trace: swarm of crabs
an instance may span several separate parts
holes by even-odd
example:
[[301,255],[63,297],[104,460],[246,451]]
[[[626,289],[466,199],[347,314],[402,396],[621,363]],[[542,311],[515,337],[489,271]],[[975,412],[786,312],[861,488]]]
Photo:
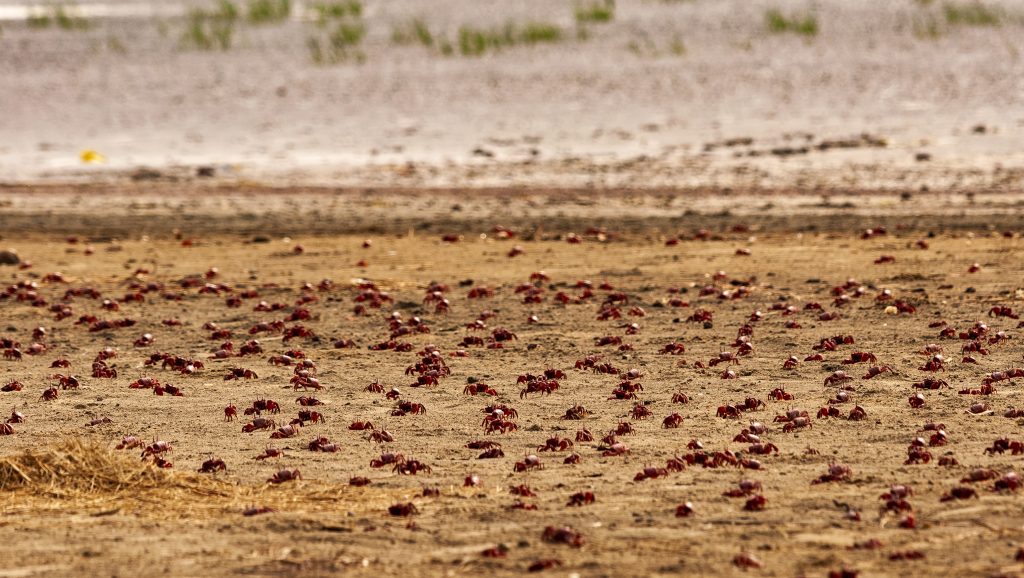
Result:
[[[1024,448],[1017,420],[1024,418],[1024,401],[1014,397],[1024,378],[1019,309],[1009,292],[958,293],[989,270],[966,263],[945,282],[922,289],[892,273],[931,245],[906,242],[905,254],[861,259],[862,281],[815,267],[820,279],[744,274],[756,246],[721,257],[738,271],[732,275],[708,265],[702,274],[655,276],[640,286],[625,273],[594,281],[572,271],[590,271],[582,264],[551,270],[477,272],[482,279],[423,280],[419,284],[357,278],[345,284],[324,278],[285,285],[221,273],[226,264],[176,275],[138,267],[111,284],[23,266],[0,295],[13,324],[0,341],[8,376],[0,394],[11,410],[0,426],[0,436],[38,435],[55,416],[70,417],[117,448],[160,468],[175,468],[288,488],[316,481],[371,488],[413,488],[414,494],[380,511],[384,520],[402,519],[411,532],[449,501],[470,495],[532,533],[521,539],[536,546],[491,545],[480,552],[483,558],[518,558],[521,570],[547,571],[579,562],[575,552],[609,545],[588,514],[608,507],[649,508],[644,524],[682,530],[734,516],[748,525],[777,521],[805,495],[814,497],[816,522],[857,535],[828,576],[857,576],[862,551],[883,549],[885,563],[911,565],[934,556],[904,534],[942,530],[946,511],[960,502],[1011,505],[1021,485],[1016,469]],[[74,405],[88,396],[106,396],[134,407],[200,414],[208,438],[160,431],[154,413],[119,414],[115,405],[98,404],[85,416]],[[521,261],[542,248],[611,243],[616,236],[596,227],[582,234],[524,244],[495,258]],[[706,231],[671,238],[659,249],[669,254],[681,247],[745,241],[748,230],[739,225],[719,237]],[[738,543],[725,563],[744,570],[768,567],[773,557]],[[899,250],[904,245],[878,228],[844,240]],[[446,235],[431,248],[437,254],[472,247],[461,235]],[[253,506],[238,515],[277,515],[275,508]],[[928,295],[928,290],[964,297],[956,305]],[[516,239],[515,231],[502,227],[493,231],[499,240]],[[357,251],[383,258],[368,240]],[[283,259],[312,259],[308,251],[294,251]],[[1012,234],[992,243],[1017,246]],[[874,536],[881,527],[892,547]]]

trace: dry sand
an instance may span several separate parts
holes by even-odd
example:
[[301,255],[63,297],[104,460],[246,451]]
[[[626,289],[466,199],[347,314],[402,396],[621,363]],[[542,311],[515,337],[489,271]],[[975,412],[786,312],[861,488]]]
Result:
[[[243,503],[167,502],[98,495],[90,502],[43,500],[16,491],[2,495],[6,538],[3,572],[10,575],[129,574],[142,565],[161,574],[322,575],[326,573],[428,575],[518,574],[537,559],[556,558],[565,563],[554,575],[604,576],[669,574],[736,575],[732,557],[747,551],[765,563],[761,574],[821,576],[845,566],[869,576],[925,574],[1012,575],[1024,517],[1017,494],[990,492],[991,481],[973,484],[981,499],[947,503],[938,499],[972,468],[1017,469],[1020,457],[983,453],[996,437],[1018,437],[1020,424],[1000,414],[1023,404],[1014,379],[988,397],[957,395],[959,388],[979,386],[984,373],[1023,365],[1016,320],[984,317],[993,304],[1021,308],[1020,236],[938,233],[926,251],[913,247],[924,232],[907,232],[860,241],[858,231],[737,233],[716,226],[714,240],[664,245],[665,232],[631,228],[603,243],[590,236],[577,246],[540,231],[533,240],[495,241],[488,219],[458,229],[464,241],[444,244],[437,234],[371,234],[372,248],[361,248],[365,236],[302,236],[253,244],[249,235],[205,233],[190,248],[164,234],[88,240],[96,253],[47,234],[4,239],[34,266],[8,275],[11,282],[61,270],[68,283],[40,283],[39,295],[55,304],[69,287],[92,286],[111,299],[125,295],[135,269],[184,299],[169,301],[156,293],[109,313],[92,299],[75,298],[72,318],[57,322],[42,308],[6,300],[7,336],[28,344],[32,327],[47,326],[47,353],[2,363],[8,379],[24,381],[25,390],[0,396],[27,416],[1,443],[5,456],[66,436],[86,436],[110,447],[126,434],[171,442],[174,470],[191,471],[212,454],[225,460],[228,481],[257,486],[281,467],[301,469],[304,480],[276,491],[332,488],[340,502],[319,506],[301,502],[255,518],[242,517]],[[252,460],[270,443],[267,432],[241,433],[241,422],[224,422],[222,407],[266,397],[282,403],[281,424],[297,412],[288,368],[267,364],[268,356],[299,347],[318,364],[326,424],[308,425],[297,438],[273,441],[286,457],[267,463]],[[282,318],[288,312],[253,312],[257,300],[294,304],[305,281],[314,284],[332,278],[337,288],[315,293],[307,326],[321,338],[282,342],[280,335],[259,334],[265,354],[218,361],[208,358],[220,343],[201,327],[209,320],[231,331],[237,348],[255,322]],[[762,456],[763,470],[689,468],[661,479],[633,482],[636,472],[686,452],[687,441],[699,438],[708,450],[746,450],[731,440],[750,418],[768,422],[778,455]],[[366,350],[386,338],[385,320],[392,309],[424,318],[431,333],[404,338],[417,349],[435,343],[453,372],[436,387],[412,388],[404,371],[418,355]],[[514,474],[512,465],[552,435],[571,438],[584,426],[600,437],[625,420],[638,432],[620,437],[632,450],[624,457],[602,457],[597,442],[575,444],[581,464],[562,465],[566,452],[540,453],[544,470]],[[857,378],[844,414],[857,403],[867,411],[867,420],[815,419],[811,429],[788,434],[770,420],[791,406],[814,412],[836,393],[821,380],[842,366]],[[594,353],[623,370],[638,368],[650,419],[630,420],[631,402],[607,400],[619,378],[572,369],[575,361]],[[961,340],[941,340],[929,323],[941,317],[962,331],[979,319],[1011,335],[975,365],[959,363]],[[579,295],[578,280],[607,281],[648,315],[608,321],[594,319],[606,289],[584,304],[557,305],[555,292]],[[906,403],[925,357],[915,352],[936,341],[949,357],[948,389],[925,392],[926,407],[912,411]],[[518,412],[519,431],[486,436],[479,422],[490,399],[462,394],[470,377],[487,382]],[[736,381],[720,379],[721,368],[698,369],[730,344],[753,310],[766,312],[753,333],[754,354],[741,358]],[[519,336],[498,351],[470,346],[470,357],[449,357],[483,308],[498,313],[487,328],[505,327]],[[927,465],[904,465],[907,445],[931,420],[945,423],[950,440]],[[260,293],[237,308],[226,308],[225,296],[201,295],[177,282],[215,266],[220,272],[212,281]],[[901,530],[877,497],[894,484],[910,484],[918,530]],[[516,377],[551,367],[567,371],[554,395],[520,398]],[[370,279],[396,301],[365,316],[353,315],[356,279]],[[207,368],[189,377],[142,365],[158,350],[203,360]],[[433,468],[414,477],[369,467],[370,460],[390,449]],[[786,372],[785,357],[809,355],[820,338],[852,334],[857,343]],[[743,478],[760,480],[768,504],[762,512],[743,512],[743,500],[721,496]],[[426,414],[390,417],[395,403],[363,388],[377,379],[427,409]],[[78,375],[83,385],[48,403],[38,399],[54,370]],[[538,269],[549,275],[542,304],[526,305],[513,290]],[[581,550],[541,541],[545,526],[568,524],[587,538]],[[894,372],[862,381],[866,365],[840,366],[853,350],[871,351]],[[133,328],[92,333],[73,321],[85,314],[138,320]],[[767,407],[736,420],[715,417],[716,407],[750,396],[766,401]],[[117,379],[89,378],[90,362],[103,347],[117,348]],[[831,288],[852,277],[865,284],[866,295],[841,308],[831,306]],[[451,313],[443,315],[421,302],[431,280],[450,284]],[[914,315],[887,316],[874,298],[883,288],[918,306]],[[127,385],[143,375],[181,386],[185,397],[161,397]],[[726,301],[696,293],[706,283],[733,290],[730,280],[750,281],[750,297]],[[378,446],[346,426],[357,419],[385,425],[396,441]],[[538,511],[510,511],[509,485],[533,487]],[[499,440],[506,457],[485,461],[463,445],[474,439]],[[810,485],[833,461],[848,465],[853,473],[849,482]],[[415,530],[385,512],[388,503],[415,501]],[[309,453],[305,444],[320,434],[343,446],[340,454]],[[259,379],[226,382],[222,376],[232,365],[255,370]],[[633,351],[594,346],[596,336],[621,336]],[[816,301],[842,318],[824,323],[803,305]],[[714,311],[711,328],[684,321],[698,308]],[[567,508],[571,493],[594,491],[596,504]],[[669,287],[684,287],[689,309],[669,306]],[[468,282],[497,291],[491,299],[468,300]],[[997,415],[973,416],[963,411],[976,400],[989,403]],[[581,422],[559,419],[575,403],[592,412]],[[510,548],[506,559],[485,559],[479,553],[500,543]],[[874,537],[885,545],[878,551],[849,550],[850,545]],[[370,494],[344,486],[351,476],[368,476]],[[891,553],[922,551],[923,561],[889,561]],[[661,419],[676,411],[684,417],[680,429],[664,429]],[[768,390],[782,385],[794,401],[767,401]],[[680,357],[657,353],[673,340],[686,344]],[[686,500],[694,504],[694,517],[676,518],[675,507]],[[782,300],[800,310],[791,318],[769,308]],[[149,347],[131,346],[144,331],[155,337]],[[422,487],[440,487],[440,498],[419,498]],[[955,455],[961,466],[939,467],[935,459]],[[72,362],[67,371],[48,368],[58,356]],[[464,477],[479,474],[480,487],[462,488]],[[354,349],[334,349],[339,337],[355,340]],[[847,506],[861,511],[861,522],[845,520]],[[691,396],[687,406],[670,402],[676,391]],[[517,243],[526,253],[510,260],[505,253]],[[895,256],[895,264],[872,264],[882,253]],[[111,423],[87,428],[85,422],[104,415]],[[641,331],[628,336],[623,325],[636,321]],[[170,317],[183,322],[177,329],[159,324]],[[804,328],[783,327],[792,318]],[[733,254],[748,246],[752,257]]]

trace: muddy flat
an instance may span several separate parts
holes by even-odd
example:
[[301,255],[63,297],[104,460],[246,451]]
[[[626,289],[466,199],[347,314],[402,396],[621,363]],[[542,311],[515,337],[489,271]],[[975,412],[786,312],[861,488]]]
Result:
[[[216,33],[223,1],[85,1],[66,7],[66,19],[16,0],[0,1],[0,67],[0,182],[50,182],[195,177],[201,167],[206,178],[235,182],[391,187],[506,187],[512,185],[628,189],[655,187],[795,187],[814,191],[849,187],[894,190],[1020,190],[1024,160],[1019,146],[1024,128],[1024,13],[1019,3],[1006,0],[927,2],[872,0],[844,3],[717,1],[618,0],[605,20],[579,15],[579,7],[604,7],[604,0],[573,2],[477,0],[291,2],[291,11],[279,20],[254,22],[246,7],[277,2],[233,1],[237,14]],[[352,32],[345,51],[317,60],[315,50],[339,30]],[[337,5],[339,16],[323,19],[316,5]],[[104,162],[82,163],[83,151],[98,152]],[[534,36],[524,41],[522,32],[533,24]]]

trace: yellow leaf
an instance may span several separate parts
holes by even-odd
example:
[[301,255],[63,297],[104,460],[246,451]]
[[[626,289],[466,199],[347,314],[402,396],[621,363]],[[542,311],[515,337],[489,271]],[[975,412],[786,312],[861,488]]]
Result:
[[102,163],[106,161],[105,157],[100,153],[94,150],[90,149],[85,149],[80,154],[80,158],[83,163],[91,164],[98,163]]

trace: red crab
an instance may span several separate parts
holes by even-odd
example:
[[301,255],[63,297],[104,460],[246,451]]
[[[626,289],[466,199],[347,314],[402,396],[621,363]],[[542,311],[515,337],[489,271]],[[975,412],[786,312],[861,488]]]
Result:
[[143,447],[145,444],[143,441],[135,436],[128,435],[123,437],[119,444],[114,448],[119,450],[124,449],[134,449],[139,447]]
[[582,419],[590,415],[590,412],[584,407],[578,404],[567,409],[561,419]]
[[761,568],[763,564],[759,559],[748,553],[742,553],[737,555],[733,559],[733,564],[738,567],[744,569],[752,568],[753,569]]
[[570,527],[561,527],[547,526],[542,534],[542,540],[546,542],[567,544],[569,546],[578,548],[583,546],[585,540],[583,536]]
[[143,449],[142,456],[144,458],[150,456],[155,456],[164,453],[173,451],[171,444],[165,441],[156,440],[151,444]]
[[198,470],[199,473],[215,473],[219,471],[226,471],[227,468],[225,462],[221,459],[211,457],[202,463],[201,467]]
[[757,455],[769,455],[772,453],[778,453],[778,447],[771,443],[753,443],[748,448],[748,452]]
[[945,381],[931,378],[927,378],[920,382],[912,384],[912,387],[919,389],[936,390],[945,387],[949,387],[949,384]]
[[755,480],[744,479],[738,483],[738,487],[723,493],[724,496],[729,497],[746,497],[762,490],[762,486],[760,482]]
[[538,446],[537,450],[542,452],[547,451],[565,451],[571,449],[573,446],[573,442],[567,439],[555,436],[547,439],[544,445]]
[[374,468],[379,468],[388,465],[392,465],[405,462],[405,457],[401,454],[389,453],[382,453],[379,458],[372,459],[370,462],[370,466]]
[[851,352],[850,358],[841,362],[844,365],[868,362],[872,363],[877,362],[877,358],[873,353],[867,352]]
[[541,559],[532,563],[527,569],[530,572],[538,572],[556,567],[562,566],[563,563],[557,559]]
[[19,423],[23,423],[26,417],[14,407],[10,416],[5,422],[9,424]]
[[825,386],[851,381],[854,377],[847,375],[845,371],[838,370],[834,372],[825,378],[824,383]]
[[931,357],[929,361],[919,368],[919,370],[933,372],[941,371],[945,372],[945,357],[941,354],[936,354]]
[[908,446],[907,454],[908,456],[903,465],[909,465],[921,463],[929,463],[932,458],[932,454],[925,449],[925,440],[918,438]]
[[147,377],[143,377],[136,380],[129,384],[129,388],[138,389],[148,388],[152,388],[160,384],[159,380],[152,378]]
[[661,354],[675,355],[679,355],[685,352],[685,345],[678,342],[674,342],[664,346],[659,352]]
[[270,437],[273,439],[281,439],[294,437],[298,435],[301,429],[301,425],[296,423],[291,423],[279,428],[276,431],[272,432]]
[[822,418],[837,417],[841,416],[841,413],[839,409],[834,407],[821,407],[817,414],[817,418],[822,419]]
[[731,352],[720,352],[717,358],[711,359],[708,363],[709,366],[715,366],[721,363],[733,364],[737,365],[740,363],[735,353]]
[[273,419],[258,417],[249,423],[244,425],[242,429],[243,433],[250,433],[256,430],[261,430],[272,429],[276,427],[276,423]]
[[581,506],[594,503],[595,501],[595,495],[589,491],[578,492],[570,496],[567,506]]
[[544,469],[544,465],[536,455],[530,454],[525,456],[524,460],[521,462],[516,462],[513,468],[515,472],[522,472],[537,469]]
[[817,484],[831,482],[847,481],[853,473],[848,466],[832,463],[830,465],[827,473],[812,481],[812,484]]
[[1011,307],[1005,306],[994,306],[989,310],[988,315],[992,317],[1007,317],[1011,319],[1019,319],[1019,315],[1014,313]]
[[1008,438],[999,438],[994,441],[992,446],[985,450],[985,454],[993,454],[997,453],[1002,454],[1006,451],[1010,451],[1012,455],[1018,455],[1024,453],[1024,443],[1016,440],[1011,440]]
[[393,466],[393,470],[401,475],[415,475],[420,471],[424,471],[428,473],[432,473],[432,468],[414,459],[410,459],[397,463]]
[[184,396],[183,391],[179,388],[169,384],[164,385],[156,385],[153,389],[153,394],[161,396],[165,395],[176,396]]
[[296,420],[299,424],[303,425],[307,422],[311,422],[315,424],[325,422],[326,420],[324,416],[315,411],[307,410],[301,410],[298,412],[297,419],[291,423],[295,423]]
[[242,368],[236,368],[230,368],[224,378],[224,380],[245,379],[252,379],[259,378],[257,374],[251,370]]
[[498,395],[498,392],[490,386],[484,383],[475,383],[466,386],[464,389],[464,394],[473,396],[480,395],[485,395],[494,396]]
[[16,380],[12,380],[5,384],[4,386],[0,387],[0,391],[7,392],[21,391],[24,386],[20,381]]
[[605,438],[605,443],[611,442],[609,445],[601,446],[597,449],[602,452],[602,457],[614,457],[624,455],[630,452],[629,446],[620,442],[616,442],[612,439]]
[[380,430],[375,430],[369,435],[368,440],[378,443],[385,443],[394,441],[394,437],[385,429],[381,428]]
[[509,486],[509,492],[514,495],[518,495],[524,497],[536,497],[536,495],[526,484],[521,484],[517,486]]
[[664,418],[663,423],[663,428],[678,428],[681,424],[684,418],[678,413],[674,413]]
[[260,461],[270,458],[281,458],[284,454],[283,450],[278,449],[268,445],[265,449],[263,454],[257,455],[252,459]]
[[767,499],[762,495],[758,494],[751,497],[745,502],[743,509],[746,511],[759,511],[764,509],[767,503]]
[[812,423],[809,417],[798,417],[793,419],[787,423],[783,427],[783,431],[787,433],[794,431],[795,429],[812,427]]
[[961,486],[953,488],[949,491],[940,497],[940,501],[962,500],[972,498],[978,498],[977,492],[972,488]]
[[268,483],[280,484],[281,483],[302,479],[300,471],[297,469],[290,470],[284,469],[275,473],[272,477],[267,480]]
[[689,403],[690,399],[686,394],[681,392],[678,392],[673,394],[671,401],[673,403],[685,404]]
[[885,372],[893,372],[890,366],[884,365],[886,366],[873,366],[869,368],[867,373],[861,379],[870,379],[881,374]]
[[647,479],[652,479],[669,475],[667,468],[658,468],[647,466],[634,477],[634,481],[643,481]]
[[393,416],[403,416],[407,414],[421,414],[426,413],[426,407],[422,404],[405,401],[400,401],[397,407],[392,413]]
[[646,407],[643,403],[639,403],[634,406],[631,412],[632,419],[641,420],[645,419],[652,414],[651,410]]

